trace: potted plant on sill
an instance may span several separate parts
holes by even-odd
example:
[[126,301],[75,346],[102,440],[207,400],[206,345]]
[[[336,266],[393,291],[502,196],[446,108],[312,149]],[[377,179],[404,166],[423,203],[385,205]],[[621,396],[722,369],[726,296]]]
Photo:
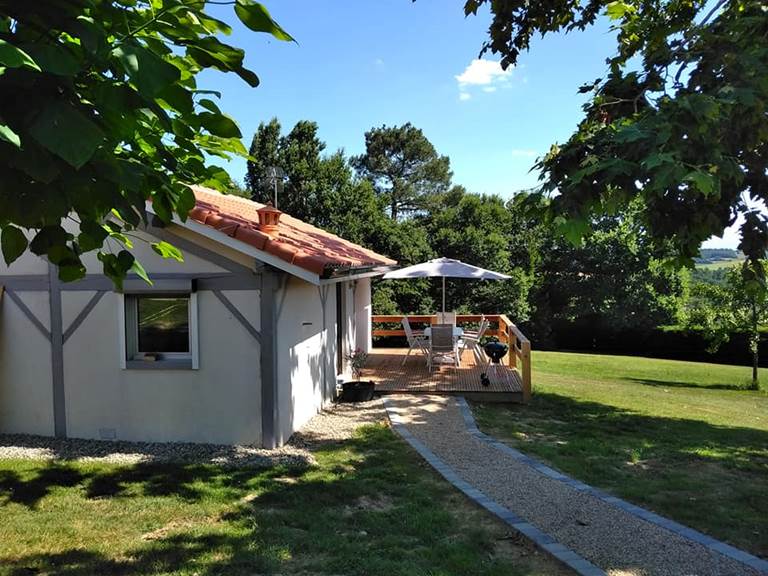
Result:
[[346,358],[349,362],[355,380],[342,383],[342,400],[346,402],[363,402],[371,400],[373,397],[375,385],[373,381],[361,381],[360,378],[365,364],[368,358],[368,353],[357,347],[353,352],[347,354]]

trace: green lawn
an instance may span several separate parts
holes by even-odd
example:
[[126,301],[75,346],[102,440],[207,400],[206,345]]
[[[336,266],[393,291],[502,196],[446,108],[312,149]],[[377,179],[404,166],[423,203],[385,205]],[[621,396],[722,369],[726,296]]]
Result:
[[351,441],[320,447],[316,453],[319,465],[304,469],[281,468],[228,470],[209,465],[150,465],[126,466],[80,463],[47,463],[0,459],[0,576],[52,574],[68,576],[117,575],[250,575],[268,573],[399,575],[461,575],[563,574],[556,563],[510,537],[507,529],[444,482],[385,426],[368,426]]
[[[737,389],[750,379],[750,368],[630,357],[544,352],[533,352],[533,401],[527,406],[474,404],[475,414],[482,429],[584,481],[760,555],[768,557],[768,394]],[[768,371],[761,372],[761,378],[768,382]]]

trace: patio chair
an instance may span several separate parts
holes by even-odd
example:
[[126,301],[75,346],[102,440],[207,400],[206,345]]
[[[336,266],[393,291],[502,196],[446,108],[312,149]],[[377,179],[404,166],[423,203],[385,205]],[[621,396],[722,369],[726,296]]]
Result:
[[412,351],[417,350],[421,351],[425,355],[427,355],[427,338],[422,334],[415,335],[406,316],[401,321],[402,326],[403,326],[409,347],[408,352],[401,362],[401,366],[404,365],[407,359],[410,355]]
[[472,350],[477,365],[483,362],[484,351],[480,345],[480,341],[489,327],[490,323],[483,315],[477,332],[465,332],[462,338],[461,345],[461,356],[463,356],[464,351],[468,349]]
[[436,324],[431,327],[431,333],[429,342],[428,367],[431,373],[435,360],[439,358],[446,359],[451,359],[452,363],[455,367],[459,367],[458,341],[453,336],[453,326],[449,324]]
[[447,324],[452,326],[456,326],[456,312],[455,311],[451,312],[436,312],[436,320],[437,318],[436,324]]

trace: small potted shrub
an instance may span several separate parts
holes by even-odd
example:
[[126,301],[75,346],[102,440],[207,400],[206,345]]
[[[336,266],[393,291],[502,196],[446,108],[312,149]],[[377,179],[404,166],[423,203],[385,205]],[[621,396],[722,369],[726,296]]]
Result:
[[375,385],[373,381],[360,381],[363,369],[368,357],[368,353],[358,348],[345,356],[349,362],[355,381],[343,382],[342,389],[342,400],[348,402],[363,402],[371,400],[373,397]]

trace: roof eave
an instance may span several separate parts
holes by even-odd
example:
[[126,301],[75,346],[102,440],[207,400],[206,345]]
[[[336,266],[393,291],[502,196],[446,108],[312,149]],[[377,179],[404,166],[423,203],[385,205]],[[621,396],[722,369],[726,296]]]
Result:
[[[321,285],[321,276],[305,269],[285,261],[265,251],[260,250],[249,244],[236,239],[216,229],[189,218],[183,223],[174,213],[173,223],[194,233],[251,257],[260,262],[266,264],[302,279],[314,285]],[[147,211],[155,215],[151,206],[148,202]]]
[[343,267],[337,267],[330,270],[326,270],[321,277],[321,284],[333,283],[341,281],[381,276],[395,268],[395,265],[369,265],[367,266]]

